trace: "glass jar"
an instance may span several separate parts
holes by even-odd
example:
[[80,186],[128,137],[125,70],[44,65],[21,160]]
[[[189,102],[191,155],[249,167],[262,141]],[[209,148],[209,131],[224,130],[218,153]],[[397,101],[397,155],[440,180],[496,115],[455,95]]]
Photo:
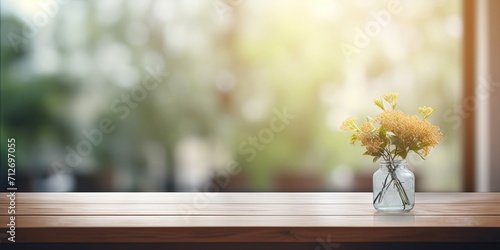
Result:
[[381,161],[380,167],[373,175],[373,204],[376,210],[383,212],[408,212],[414,207],[415,181],[414,173],[407,169],[408,164],[406,160],[395,160],[393,161]]

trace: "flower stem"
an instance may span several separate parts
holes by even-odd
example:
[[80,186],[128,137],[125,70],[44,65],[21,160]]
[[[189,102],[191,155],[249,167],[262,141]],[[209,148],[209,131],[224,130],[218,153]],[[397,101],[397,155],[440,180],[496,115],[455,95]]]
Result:
[[[391,159],[390,164],[389,168],[388,166],[389,172],[384,181],[382,188],[379,192],[375,198],[373,202],[374,203],[378,201],[378,203],[382,202],[383,199],[387,190],[390,186],[390,185],[394,180],[394,184],[397,189],[399,195],[401,199],[403,205],[403,209],[405,209],[410,203],[409,199],[403,186],[401,182],[397,176],[395,172],[396,171],[396,167],[393,162]],[[387,184],[388,177],[391,176],[391,180]]]
[[390,172],[392,179],[393,180],[394,180],[396,188],[397,188],[399,195],[403,204],[403,208],[406,208],[407,205],[410,205],[410,203],[407,195],[405,190],[395,172],[395,170],[394,170]]

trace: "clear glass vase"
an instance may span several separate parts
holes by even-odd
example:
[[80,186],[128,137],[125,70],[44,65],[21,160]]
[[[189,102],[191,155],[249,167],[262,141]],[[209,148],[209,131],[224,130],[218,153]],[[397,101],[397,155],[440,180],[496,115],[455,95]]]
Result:
[[407,169],[408,164],[406,160],[395,160],[393,161],[383,161],[380,163],[380,167],[373,175],[373,204],[376,210],[383,212],[408,212],[414,207],[415,181],[414,173]]

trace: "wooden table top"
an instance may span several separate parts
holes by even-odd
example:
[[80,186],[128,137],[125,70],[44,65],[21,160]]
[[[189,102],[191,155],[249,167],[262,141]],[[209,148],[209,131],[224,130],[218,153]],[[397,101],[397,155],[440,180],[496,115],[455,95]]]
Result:
[[[380,213],[372,207],[372,193],[15,193],[16,242],[317,242],[322,239],[337,242],[500,242],[500,193],[416,193],[416,206],[410,213]],[[0,193],[0,227],[3,234],[9,221],[7,193]]]

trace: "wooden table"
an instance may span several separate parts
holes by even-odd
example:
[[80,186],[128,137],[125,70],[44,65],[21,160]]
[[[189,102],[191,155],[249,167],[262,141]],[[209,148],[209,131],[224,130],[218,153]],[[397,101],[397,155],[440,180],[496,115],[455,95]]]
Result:
[[[171,243],[175,242],[212,243],[307,243],[315,249],[332,249],[348,242],[500,242],[500,193],[416,193],[416,206],[410,213],[379,213],[372,207],[372,193],[16,193],[16,242],[57,242],[74,243],[78,242],[103,243],[107,242],[120,243]],[[5,240],[6,225],[9,221],[7,193],[0,193],[0,224],[3,235],[2,244]]]

